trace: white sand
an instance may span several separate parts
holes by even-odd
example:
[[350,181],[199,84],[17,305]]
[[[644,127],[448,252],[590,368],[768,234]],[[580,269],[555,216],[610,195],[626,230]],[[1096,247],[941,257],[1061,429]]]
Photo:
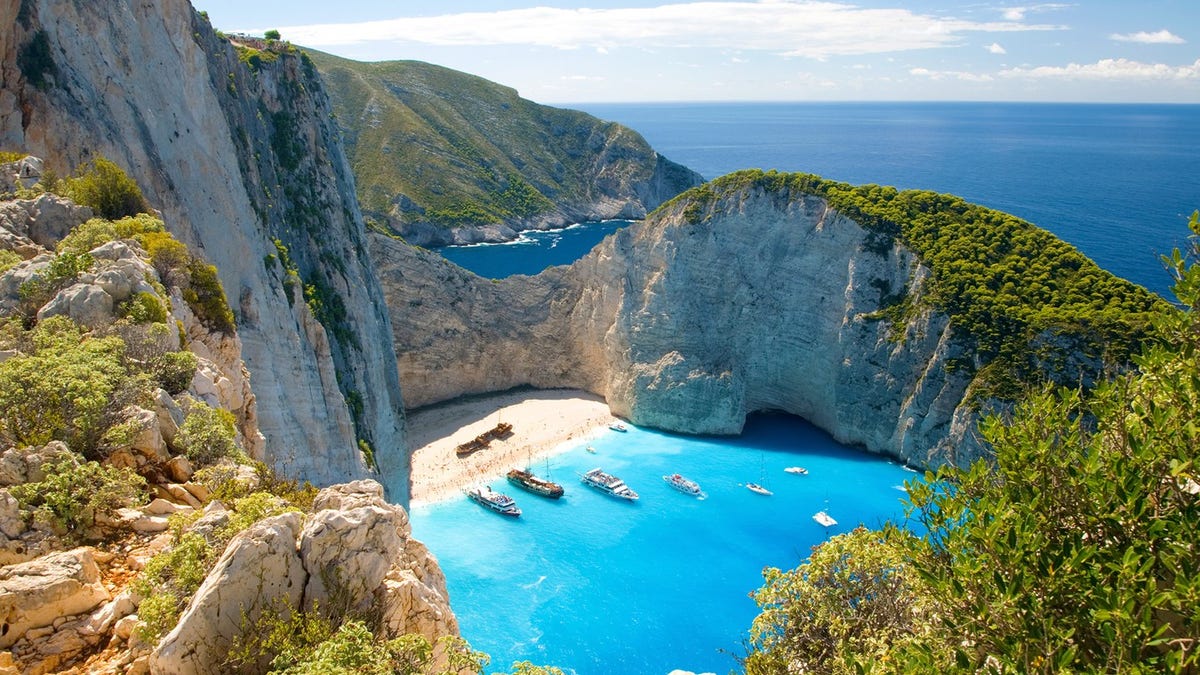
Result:
[[[465,398],[412,411],[407,416],[409,437],[413,448],[411,502],[416,504],[440,501],[457,495],[469,485],[503,476],[513,468],[522,468],[538,460],[584,442],[602,432],[614,420],[606,403],[599,397],[579,390],[519,390],[491,395]],[[513,435],[503,440],[493,440],[488,447],[463,458],[456,457],[457,446],[493,428],[499,421],[513,425]]]

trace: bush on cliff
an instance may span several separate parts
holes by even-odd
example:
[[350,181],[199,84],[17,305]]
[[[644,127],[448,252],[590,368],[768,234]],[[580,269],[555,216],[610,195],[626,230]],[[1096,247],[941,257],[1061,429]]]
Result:
[[[821,546],[806,567],[770,577],[759,598],[765,601],[746,663],[748,673],[780,671],[757,670],[757,664],[799,663],[816,672],[1194,672],[1200,669],[1200,614],[1195,610],[1200,593],[1200,530],[1200,469],[1195,461],[1200,435],[1200,263],[1200,239],[1193,239],[1189,258],[1177,252],[1168,261],[1177,281],[1174,289],[1185,311],[1160,306],[1153,316],[1156,340],[1134,359],[1139,371],[1108,381],[1086,396],[1072,390],[1047,388],[1031,395],[1007,416],[988,418],[980,428],[995,453],[994,464],[979,462],[967,470],[948,468],[908,485],[912,516],[925,534],[914,538],[892,529],[871,535],[883,548],[846,535]],[[883,660],[876,640],[858,639],[871,629],[878,585],[861,586],[862,578],[842,577],[829,588],[788,594],[777,591],[810,588],[814,579],[835,575],[846,556],[825,556],[825,547],[859,556],[887,554],[863,576],[877,580],[901,576],[909,582],[901,594],[888,591],[881,596],[910,604],[915,620],[889,624],[891,647]],[[832,649],[814,656],[804,638],[822,630],[822,614],[804,608],[838,603],[839,622]],[[1191,227],[1200,238],[1200,224],[1193,215]]]
[[65,180],[64,195],[78,204],[91,207],[99,217],[112,220],[139,214],[148,210],[148,206],[137,183],[112,161],[102,157],[98,157],[89,164],[81,167],[76,176]]
[[98,515],[112,516],[118,509],[139,504],[145,499],[145,480],[129,469],[105,466],[93,461],[88,461],[73,453],[65,453],[46,461],[41,467],[46,476],[42,480],[12,486],[8,489],[23,510],[31,514],[36,519],[47,523],[60,533],[73,538],[77,537],[94,524]]

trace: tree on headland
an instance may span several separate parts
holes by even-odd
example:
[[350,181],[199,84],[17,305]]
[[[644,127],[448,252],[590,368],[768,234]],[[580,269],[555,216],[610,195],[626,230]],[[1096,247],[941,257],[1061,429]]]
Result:
[[808,563],[790,572],[767,571],[767,584],[756,596],[763,610],[752,631],[746,672],[1196,672],[1200,667],[1200,535],[1195,525],[1200,516],[1200,423],[1200,213],[1192,216],[1190,249],[1166,258],[1182,310],[1167,307],[1155,312],[1152,343],[1133,359],[1138,371],[1111,379],[1089,392],[1047,387],[1032,393],[1010,413],[985,419],[980,429],[996,455],[965,470],[948,468],[909,484],[910,514],[919,537],[894,528],[841,535],[817,547]]
[[264,32],[264,39],[271,41],[276,41],[281,40],[281,35],[279,31],[275,29],[271,29]]

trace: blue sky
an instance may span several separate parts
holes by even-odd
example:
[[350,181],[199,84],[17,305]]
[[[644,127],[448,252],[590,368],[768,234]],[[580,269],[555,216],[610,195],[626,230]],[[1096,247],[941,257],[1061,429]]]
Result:
[[469,72],[518,89],[522,96],[545,103],[649,101],[944,100],[1136,102],[1200,102],[1200,0],[1114,0],[1067,2],[947,2],[935,0],[703,0],[482,0],[430,2],[370,2],[351,0],[193,0],[219,30],[257,34],[272,27],[295,43],[359,60],[417,59]]

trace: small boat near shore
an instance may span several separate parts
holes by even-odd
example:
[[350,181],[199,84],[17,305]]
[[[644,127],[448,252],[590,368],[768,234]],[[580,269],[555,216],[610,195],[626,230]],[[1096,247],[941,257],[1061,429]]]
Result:
[[497,492],[485,485],[481,485],[468,489],[466,493],[469,499],[491,510],[506,516],[517,517],[521,516],[521,511],[512,498],[502,493]]
[[609,425],[610,429],[615,431],[624,433],[628,431],[628,429],[623,423],[619,422],[614,422]]
[[747,483],[746,488],[755,493],[766,496],[772,496],[773,492],[761,485],[756,483]]
[[528,470],[512,469],[506,475],[508,482],[529,492],[552,499],[560,499],[564,493],[564,489],[560,484],[547,480],[539,478]]
[[664,475],[662,477],[669,485],[683,493],[692,496],[704,496],[698,483],[682,476],[681,474],[675,473],[676,474]]
[[828,513],[822,510],[812,516],[813,520],[822,525],[828,527],[837,525],[837,521],[831,517]]
[[632,501],[638,500],[639,495],[616,476],[603,472],[601,468],[595,468],[585,473],[580,477],[583,483],[612,496]]
[[807,475],[808,471],[806,468],[798,466],[792,466],[784,469],[785,472],[797,475]]

